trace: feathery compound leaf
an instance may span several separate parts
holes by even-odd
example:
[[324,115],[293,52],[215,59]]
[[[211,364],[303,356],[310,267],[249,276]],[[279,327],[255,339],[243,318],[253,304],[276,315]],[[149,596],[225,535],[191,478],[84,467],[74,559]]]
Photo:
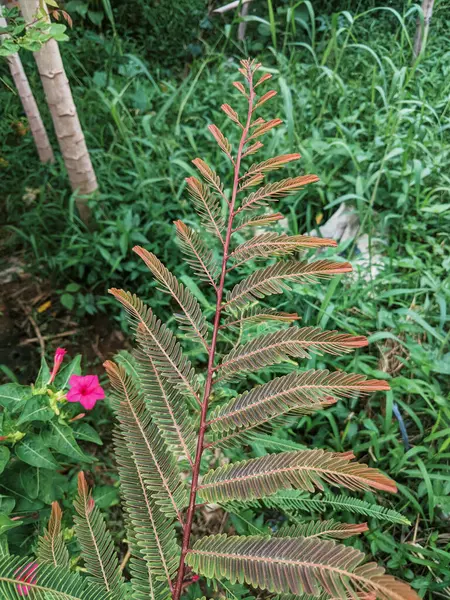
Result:
[[85,566],[93,581],[103,584],[107,591],[111,593],[113,597],[118,599],[125,598],[125,590],[124,581],[120,573],[119,564],[110,534],[106,529],[104,519],[93,499],[85,479],[84,473],[80,472],[78,476],[78,495],[73,503],[77,513],[74,518],[77,538],[80,544]]
[[237,217],[240,217],[239,222],[233,230],[233,233],[242,229],[248,226],[252,227],[258,227],[270,224],[278,221],[283,219],[285,217],[280,213],[273,213],[258,215],[246,216],[242,213]]
[[237,124],[242,128],[243,127],[241,123],[240,122],[238,114],[229,104],[222,104],[221,108],[223,111],[231,120]]
[[267,92],[258,100],[258,101],[254,108],[254,110],[258,109],[261,106],[266,102],[278,94],[275,90],[271,90]]
[[227,201],[224,195],[223,190],[223,185],[218,175],[208,166],[206,162],[199,158],[197,158],[192,161],[207,182],[211,186]]
[[116,365],[110,361],[106,361],[104,365],[115,393],[113,408],[116,412],[121,430],[125,437],[126,443],[138,466],[146,485],[150,490],[162,512],[170,516],[176,516],[181,521],[180,511],[186,504],[186,491],[181,481],[178,466],[173,455],[169,453],[156,426],[152,421],[150,412],[146,408],[142,396],[131,379],[122,367]]
[[235,347],[228,355],[224,356],[221,363],[216,369],[221,380],[230,376],[247,370],[252,372],[267,366],[279,363],[292,357],[299,358],[310,358],[311,353],[320,355],[325,352],[337,356],[351,352],[356,348],[368,346],[368,339],[362,336],[353,336],[332,331],[324,331],[318,328],[310,327],[302,328],[292,327],[264,335],[259,336],[244,345]]
[[207,328],[204,317],[197,300],[188,289],[183,286],[161,262],[154,254],[149,252],[141,247],[135,246],[132,250],[142,259],[158,281],[162,284],[178,304],[184,313],[180,314],[175,313],[174,316],[181,325],[181,329],[188,332],[190,338],[199,341],[208,351],[209,347],[206,340],[207,336]]
[[242,305],[269,295],[276,294],[291,290],[290,284],[299,283],[315,283],[321,279],[327,279],[335,275],[352,271],[351,263],[342,263],[326,260],[321,260],[310,263],[303,261],[284,261],[256,271],[238,284],[227,295],[227,300],[223,308],[228,308]]
[[241,264],[246,261],[257,258],[264,258],[270,256],[278,256],[292,253],[300,248],[312,248],[329,246],[336,247],[337,243],[331,239],[299,235],[293,236],[289,236],[285,233],[279,234],[275,232],[266,232],[258,235],[240,245],[230,254],[230,258]]
[[286,164],[293,161],[301,158],[301,155],[297,153],[289,154],[281,155],[277,156],[259,163],[253,164],[248,170],[243,177],[247,177],[255,173],[269,172],[272,171],[277,170],[282,167]]
[[210,131],[221,149],[228,157],[232,160],[231,152],[232,148],[230,143],[226,137],[222,133],[217,126],[212,124],[208,126],[209,131]]
[[306,185],[310,183],[316,182],[320,179],[315,175],[307,175],[286,179],[265,185],[242,200],[240,208],[236,211],[239,212],[264,205],[268,201],[277,200],[282,197],[295,192],[299,190]]
[[405,525],[409,525],[410,521],[400,513],[394,510],[356,498],[352,498],[344,495],[335,496],[318,494],[313,497],[305,495],[297,490],[283,490],[270,497],[262,499],[261,502],[269,508],[285,510],[294,510],[303,511],[309,513],[316,511],[322,513],[330,509],[332,510],[343,511],[393,523]]
[[233,82],[232,85],[246,98],[248,98],[248,94],[247,94],[245,89],[242,83],[240,82]]
[[176,389],[161,378],[151,358],[138,351],[137,356],[137,367],[140,381],[148,409],[159,430],[170,450],[178,456],[184,456],[192,465],[196,447],[196,434],[192,420],[185,403],[184,399]]
[[64,541],[64,537],[61,531],[61,526],[62,512],[58,502],[52,502],[51,514],[47,528],[44,532],[44,535],[39,538],[38,543],[38,550],[37,554],[39,564],[50,564],[56,567],[68,567],[69,563],[69,553]]
[[198,234],[179,220],[175,224],[181,249],[187,257],[187,262],[202,281],[208,281],[217,290],[216,283],[220,270],[214,258],[212,251],[208,249]]
[[256,325],[261,323],[278,321],[284,323],[291,323],[301,318],[295,313],[280,312],[273,309],[257,306],[249,306],[240,311],[240,315],[228,317],[220,327],[222,329],[230,328],[231,329],[247,325]]
[[133,578],[133,591],[139,589],[142,593],[142,600],[166,598],[171,594],[171,580],[178,565],[180,551],[176,541],[174,522],[161,512],[156,505],[144,481],[145,473],[141,468],[140,463],[128,448],[123,434],[117,433],[115,437],[115,451],[120,479],[120,487],[128,522],[128,540],[132,556],[135,560],[131,562],[131,570]]
[[215,432],[224,432],[234,429],[255,427],[295,409],[297,413],[309,414],[327,405],[335,403],[336,399],[353,397],[370,392],[389,389],[389,385],[384,380],[368,380],[361,375],[338,372],[331,373],[326,370],[310,370],[305,372],[294,372],[282,377],[278,377],[267,383],[257,387],[218,407],[212,411],[208,424]]
[[245,583],[277,593],[310,594],[317,597],[322,590],[334,597],[345,598],[348,593],[355,597],[355,592],[373,593],[382,600],[419,600],[419,596],[407,585],[386,574],[383,569],[372,562],[361,566],[365,554],[356,549],[337,544],[333,541],[307,538],[270,538],[259,536],[236,536],[228,537],[224,534],[202,537],[187,554],[187,562],[193,569],[209,578],[219,578],[224,576],[232,582]]
[[204,476],[198,491],[206,502],[224,502],[230,500],[251,500],[275,493],[281,489],[300,489],[311,492],[315,489],[324,490],[323,483],[346,487],[352,490],[367,490],[372,488],[395,493],[397,489],[394,482],[377,470],[356,462],[352,464],[347,454],[332,453],[321,450],[304,450],[274,454],[226,465],[210,471]]
[[239,193],[250,187],[253,187],[260,184],[263,180],[265,176],[261,173],[257,173],[247,178],[246,179],[239,187],[237,191],[237,193]]
[[255,85],[254,87],[256,88],[257,87],[264,82],[272,78],[272,76],[270,73],[267,73],[263,74]]
[[247,138],[247,142],[258,137],[267,133],[272,129],[283,123],[282,120],[277,118],[266,122],[255,129],[251,135]]
[[259,149],[263,147],[263,144],[259,141],[258,141],[253,144],[249,146],[248,146],[246,150],[242,156],[242,158],[255,154]]
[[171,331],[155,317],[151,309],[147,306],[134,294],[113,288],[108,291],[125,307],[131,322],[137,331],[137,339],[141,346],[144,353],[151,358],[163,377],[167,378],[169,382],[176,387],[191,395],[199,402],[198,392],[199,384],[191,363],[183,354],[180,345]]
[[39,565],[30,558],[8,556],[0,557],[0,596],[2,600],[19,600],[25,596],[33,600],[113,600],[114,596],[107,592],[104,587],[83,577],[76,573],[72,573],[65,567],[54,567],[50,565]]
[[222,243],[224,243],[222,234],[224,227],[224,220],[222,216],[222,211],[220,203],[217,197],[210,192],[209,188],[194,177],[188,177],[186,180],[194,207],[206,229],[217,236]]
[[298,537],[311,538],[321,537],[322,538],[345,539],[362,533],[368,530],[367,523],[357,524],[351,524],[343,523],[333,520],[327,520],[323,521],[312,521],[300,523],[295,525],[285,526],[279,529],[274,535],[274,537],[290,537],[294,538]]

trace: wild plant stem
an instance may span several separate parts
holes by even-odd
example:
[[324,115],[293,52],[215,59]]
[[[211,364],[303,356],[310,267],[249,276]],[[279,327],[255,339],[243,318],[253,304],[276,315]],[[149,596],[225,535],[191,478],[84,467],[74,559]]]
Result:
[[253,77],[250,67],[248,67],[249,97],[248,113],[246,124],[243,130],[234,166],[234,178],[232,194],[229,208],[227,230],[223,250],[222,266],[220,280],[216,293],[216,308],[214,320],[212,339],[209,353],[207,373],[202,404],[196,454],[192,474],[189,503],[184,526],[180,561],[177,578],[173,595],[173,600],[179,600],[182,591],[185,568],[185,559],[188,552],[193,521],[196,505],[196,496],[202,455],[205,448],[204,441],[207,424],[207,413],[213,378],[216,347],[222,309],[222,301],[227,270],[227,264],[229,257],[229,249],[233,227],[234,211],[239,183],[239,173],[244,147],[250,127],[252,115],[254,98]]

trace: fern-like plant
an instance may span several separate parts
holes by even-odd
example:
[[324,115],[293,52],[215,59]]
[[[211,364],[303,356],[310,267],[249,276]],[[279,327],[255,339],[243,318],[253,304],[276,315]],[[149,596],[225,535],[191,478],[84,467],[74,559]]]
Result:
[[[39,544],[37,564],[6,556],[0,562],[0,590],[3,598],[17,598],[20,585],[34,598],[58,600],[96,599],[179,600],[195,574],[224,583],[224,590],[237,583],[261,589],[284,600],[315,599],[418,600],[416,592],[365,558],[361,551],[336,541],[367,531],[366,523],[346,524],[333,519],[312,521],[303,517],[308,511],[323,512],[329,508],[403,524],[406,520],[395,511],[344,495],[332,495],[337,486],[356,492],[368,490],[396,493],[396,484],[381,472],[355,461],[352,452],[339,453],[307,448],[286,441],[286,450],[268,435],[272,426],[288,416],[312,414],[342,399],[389,389],[385,380],[368,380],[362,375],[315,370],[289,372],[230,398],[230,381],[242,383],[247,374],[293,359],[304,359],[315,353],[345,354],[368,344],[365,337],[297,325],[298,316],[262,306],[261,299],[291,289],[294,284],[315,283],[352,270],[348,262],[296,260],[300,249],[337,245],[333,240],[273,232],[241,237],[244,232],[279,221],[281,214],[268,211],[266,206],[318,179],[310,174],[265,184],[266,175],[301,157],[297,154],[287,154],[250,165],[246,160],[263,146],[259,138],[281,123],[279,119],[266,121],[257,115],[260,107],[276,94],[273,90],[259,95],[260,86],[271,77],[267,72],[254,82],[260,64],[246,59],[239,69],[244,81],[233,84],[248,103],[243,117],[226,103],[221,107],[241,133],[236,150],[215,124],[208,127],[233,170],[230,194],[215,171],[200,158],[193,161],[201,176],[186,181],[203,229],[199,232],[179,220],[175,223],[182,253],[197,276],[216,295],[215,310],[210,324],[195,297],[153,254],[140,247],[134,249],[177,306],[174,316],[183,334],[205,354],[206,372],[197,374],[171,329],[156,317],[151,308],[130,292],[114,289],[110,291],[126,309],[136,335],[137,345],[133,361],[105,362],[113,390],[113,406],[117,419],[115,442],[130,553],[130,582],[123,578],[109,533],[80,473],[75,526],[88,576],[84,578],[67,570],[68,560],[60,535],[60,510],[55,506],[50,524]],[[256,535],[244,536],[220,534],[193,539],[193,525],[197,509],[204,503],[216,503],[235,515],[246,508],[268,507],[285,513],[287,522],[271,535],[252,525]],[[245,448],[247,442],[256,440],[273,450],[266,455],[208,469],[224,446]],[[247,262],[271,260],[228,289],[228,274]]]

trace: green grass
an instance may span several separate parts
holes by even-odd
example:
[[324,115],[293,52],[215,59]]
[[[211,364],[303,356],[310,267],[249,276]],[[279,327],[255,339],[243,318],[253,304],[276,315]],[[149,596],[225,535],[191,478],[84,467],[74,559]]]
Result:
[[[448,535],[450,476],[449,336],[450,198],[450,76],[448,18],[443,2],[437,2],[425,56],[412,64],[411,49],[417,11],[407,7],[402,15],[389,8],[353,15],[324,13],[314,21],[312,3],[306,2],[294,10],[261,12],[269,25],[249,23],[250,51],[264,40],[277,47],[260,54],[265,65],[274,75],[279,96],[267,111],[278,113],[286,123],[269,138],[260,157],[298,150],[302,155],[301,170],[318,174],[321,183],[296,196],[280,202],[279,210],[287,216],[293,233],[311,231],[320,217],[326,220],[343,201],[356,208],[363,232],[369,235],[371,251],[382,254],[383,270],[376,277],[345,279],[323,286],[297,288],[283,307],[300,312],[304,324],[369,334],[370,350],[345,359],[325,361],[316,357],[308,366],[340,366],[375,377],[392,377],[392,391],[385,396],[339,404],[321,415],[305,418],[278,434],[287,440],[338,450],[354,449],[355,454],[391,474],[400,483],[398,496],[383,501],[409,518],[411,526],[393,525],[382,532],[376,528],[359,542],[430,599],[450,597],[444,589],[450,578],[450,541]],[[1,157],[9,162],[9,170],[2,170],[3,201],[7,252],[24,248],[31,271],[53,279],[58,289],[75,282],[82,286],[74,309],[82,320],[83,313],[104,310],[117,318],[118,310],[106,297],[106,288],[114,284],[128,288],[149,299],[158,314],[167,315],[167,305],[130,249],[136,243],[146,245],[189,284],[175,244],[172,220],[193,218],[183,179],[194,171],[189,161],[200,155],[226,176],[226,163],[211,142],[205,126],[212,121],[228,131],[220,104],[230,97],[239,51],[231,41],[222,55],[223,39],[201,60],[193,64],[185,80],[168,78],[140,57],[134,44],[122,39],[122,55],[115,54],[115,42],[91,32],[78,32],[63,49],[65,62],[102,191],[92,204],[96,228],[89,232],[79,221],[61,162],[50,168],[38,165],[30,137],[18,138],[9,125],[22,117],[18,98],[11,93],[7,67],[0,65],[0,101],[5,115],[0,126]],[[356,246],[351,242],[337,249],[358,264]],[[402,415],[411,449],[406,449],[395,413]],[[27,187],[36,191],[30,204],[23,198]],[[25,57],[29,74],[33,72],[30,57]]]

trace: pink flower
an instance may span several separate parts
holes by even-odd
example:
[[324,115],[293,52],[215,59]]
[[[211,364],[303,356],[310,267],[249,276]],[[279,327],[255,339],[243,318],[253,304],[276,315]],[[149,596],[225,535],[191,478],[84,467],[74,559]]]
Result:
[[101,386],[100,387],[98,376],[94,375],[88,375],[84,376],[72,375],[69,380],[69,391],[67,394],[67,400],[70,402],[79,402],[87,410],[91,410],[95,405],[97,401],[102,399],[105,397],[105,393]]
[[[32,562],[17,570],[15,574],[19,580],[25,583],[32,584],[36,584],[37,582],[36,573],[38,566],[37,562]],[[18,584],[16,586],[19,596],[28,596],[31,591],[30,586]]]
[[51,374],[48,384],[51,384],[54,380],[62,362],[67,351],[63,348],[57,348],[56,352],[55,352],[53,368]]

